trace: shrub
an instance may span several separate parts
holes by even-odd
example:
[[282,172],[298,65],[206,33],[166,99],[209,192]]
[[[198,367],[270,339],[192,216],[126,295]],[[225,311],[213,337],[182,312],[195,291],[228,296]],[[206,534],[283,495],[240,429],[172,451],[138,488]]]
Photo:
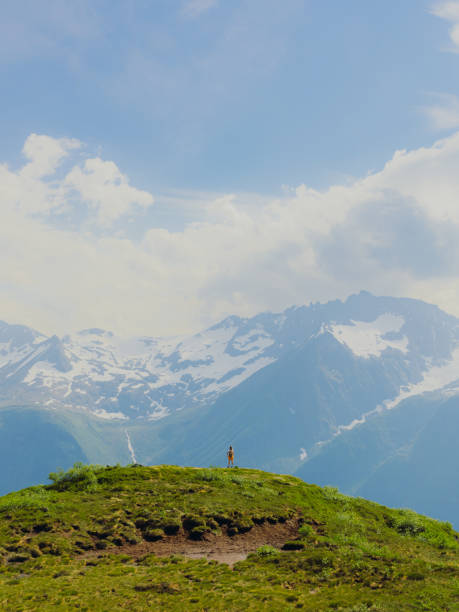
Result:
[[279,550],[272,546],[268,545],[263,545],[256,550],[256,555],[259,557],[269,557],[276,556],[279,554]]
[[391,527],[395,528],[397,532],[403,535],[409,535],[414,536],[425,531],[425,527],[420,518],[420,517],[410,510],[401,510],[395,517],[391,517],[388,523]]
[[311,525],[305,524],[299,528],[299,534],[303,537],[309,537],[313,535],[314,533],[314,531]]
[[243,477],[235,475],[232,475],[228,477],[228,479],[229,481],[242,487],[244,487],[248,485],[247,481]]
[[49,474],[48,478],[53,482],[53,486],[59,490],[68,489],[70,488],[76,490],[94,490],[97,486],[98,483],[96,474],[105,468],[98,465],[86,465],[81,462],[76,462],[73,467],[66,471],[60,470]]
[[350,510],[346,510],[348,511],[339,512],[335,514],[334,521],[339,529],[349,532],[357,531],[358,532],[362,532],[365,526],[361,516],[355,512]]
[[457,549],[458,545],[456,541],[451,537],[449,537],[445,534],[439,533],[437,534],[429,535],[425,538],[425,542],[426,541],[440,549]]
[[345,497],[345,496],[340,493],[338,488],[336,487],[328,486],[324,486],[322,489],[325,498],[330,501],[340,501],[346,498]]
[[198,478],[206,482],[224,482],[227,478],[225,474],[222,473],[216,469],[204,469],[198,473]]
[[421,525],[416,521],[408,518],[399,522],[396,527],[397,531],[402,534],[415,535],[424,531],[425,531],[425,527]]

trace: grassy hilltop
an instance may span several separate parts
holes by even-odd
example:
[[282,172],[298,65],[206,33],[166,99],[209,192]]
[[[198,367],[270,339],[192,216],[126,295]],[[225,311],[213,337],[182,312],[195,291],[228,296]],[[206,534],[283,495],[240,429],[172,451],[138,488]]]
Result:
[[[441,523],[406,510],[393,510],[365,500],[343,496],[335,490],[306,484],[297,478],[244,469],[200,469],[165,466],[96,467],[78,465],[67,473],[52,474],[53,484],[26,489],[0,498],[0,607],[4,610],[81,610],[96,611],[164,609],[169,610],[346,610],[350,611],[459,610],[459,535],[446,523]],[[222,559],[233,550],[254,551],[233,566],[213,560],[185,557],[217,550]]]

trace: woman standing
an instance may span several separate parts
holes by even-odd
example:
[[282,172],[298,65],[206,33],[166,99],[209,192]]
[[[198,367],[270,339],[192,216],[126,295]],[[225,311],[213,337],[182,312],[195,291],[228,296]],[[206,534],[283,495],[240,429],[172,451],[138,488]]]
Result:
[[234,452],[232,447],[231,444],[227,453],[228,462],[228,466],[226,467],[234,467]]

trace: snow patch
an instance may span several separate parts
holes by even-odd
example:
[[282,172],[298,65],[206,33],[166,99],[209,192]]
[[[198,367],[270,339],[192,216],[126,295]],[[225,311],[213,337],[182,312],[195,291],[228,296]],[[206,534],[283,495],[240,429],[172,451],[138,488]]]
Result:
[[19,366],[12,372],[7,375],[7,378],[14,375],[26,365],[35,358],[40,355],[47,350],[48,346],[45,345],[36,350],[29,355],[24,360],[20,362]]
[[269,335],[261,328],[258,327],[243,336],[239,336],[233,341],[233,345],[237,350],[244,351],[250,351],[264,349],[272,345],[274,342],[273,338]]
[[[122,394],[132,392],[142,396],[136,408],[150,413],[145,416],[152,420],[164,418],[174,409],[179,409],[176,400],[177,394],[188,397],[190,402],[213,401],[222,393],[236,386],[260,369],[275,361],[275,357],[266,355],[266,351],[275,341],[272,335],[259,322],[248,331],[246,321],[234,317],[228,319],[224,325],[215,326],[192,336],[179,336],[167,338],[151,338],[145,337],[123,338],[99,329],[91,329],[65,336],[61,341],[64,353],[71,367],[68,371],[60,371],[39,354],[49,343],[37,347],[30,345],[24,346],[20,354],[14,354],[9,344],[0,345],[0,363],[11,363],[12,359],[19,362],[13,367],[25,367],[22,383],[45,392],[59,403],[82,392],[87,395],[89,412],[95,405],[99,418],[113,419],[122,412],[110,412],[110,406],[116,404]],[[143,396],[151,393],[155,400],[148,398],[146,402]],[[282,314],[277,322],[282,325],[285,318]],[[98,410],[103,407],[108,409],[104,412]],[[239,336],[242,326],[245,330]]]
[[92,412],[96,417],[107,420],[129,420],[127,416],[120,412],[109,412],[104,409],[100,408],[93,411]]
[[[385,400],[374,409],[365,413],[359,418],[354,420],[348,424],[338,426],[332,438],[334,438],[345,432],[365,423],[369,417],[393,409],[404,400],[410,397],[420,395],[429,392],[438,391],[446,387],[459,380],[459,346],[453,351],[450,359],[442,364],[438,365],[431,365],[424,373],[422,380],[401,388],[399,393],[395,398]],[[319,447],[328,441],[321,441],[315,445]]]
[[147,416],[148,420],[153,421],[159,420],[168,416],[170,412],[169,411],[165,406],[158,404],[157,403],[153,411]]
[[331,325],[328,329],[337,340],[348,347],[354,354],[366,358],[373,356],[380,356],[383,351],[389,348],[397,349],[405,354],[408,350],[409,341],[406,335],[399,339],[389,339],[385,336],[391,332],[397,334],[406,322],[402,316],[387,313],[379,316],[374,322],[352,321],[350,325]]
[[453,352],[450,360],[440,365],[431,366],[424,374],[423,378],[420,382],[411,384],[401,389],[399,395],[392,400],[385,400],[384,407],[389,410],[392,409],[402,401],[412,396],[424,393],[438,390],[454,382],[459,379],[459,346]]

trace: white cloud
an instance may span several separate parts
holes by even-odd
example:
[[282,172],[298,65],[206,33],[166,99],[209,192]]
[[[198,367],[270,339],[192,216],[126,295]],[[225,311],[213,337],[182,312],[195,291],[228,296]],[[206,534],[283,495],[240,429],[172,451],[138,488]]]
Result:
[[81,144],[78,140],[72,139],[55,139],[45,135],[31,134],[27,139],[23,148],[23,154],[30,161],[21,169],[21,176],[36,179],[49,175],[54,173],[62,161],[69,153],[73,149],[79,148]]
[[186,17],[191,18],[199,17],[198,16],[212,8],[217,5],[217,0],[187,0],[183,5],[181,9],[181,14]]
[[81,143],[74,139],[55,139],[45,135],[30,134],[24,145],[23,154],[28,162],[17,172],[12,171],[5,165],[0,165],[0,199],[3,209],[17,210],[26,215],[34,214],[45,216],[53,212],[65,212],[86,203],[89,207],[92,214],[87,221],[106,227],[138,206],[145,208],[150,206],[154,203],[153,195],[130,186],[128,179],[113,162],[98,158],[86,159],[82,165],[76,164],[61,178],[57,178],[56,174],[65,158],[81,147]]
[[43,135],[31,134],[27,139],[23,148],[23,153],[28,162],[17,172],[10,171],[6,165],[0,165],[0,198],[2,210],[14,208],[21,210],[25,213],[47,213],[59,206],[61,202],[58,190],[45,179],[54,173],[58,167],[71,151],[77,149],[81,146],[77,140],[65,139],[56,139]]
[[454,46],[452,50],[459,51],[459,2],[456,0],[450,0],[448,1],[441,1],[434,4],[431,10],[432,14],[437,16],[450,22],[452,25],[449,31],[450,38]]
[[[114,162],[94,158],[78,163],[75,141],[28,140],[26,166],[16,171],[0,165],[0,261],[1,319],[28,324],[48,333],[60,333],[86,327],[101,327],[124,333],[166,335],[197,330],[231,313],[249,315],[265,309],[280,310],[294,303],[333,299],[366,288],[377,294],[407,295],[432,301],[459,316],[459,208],[456,201],[459,190],[459,132],[426,148],[396,152],[380,172],[321,192],[302,186],[278,199],[232,193],[210,198],[204,195],[196,217],[180,231],[169,231],[152,218],[141,239],[133,240],[118,236],[110,222],[134,215],[153,202],[152,196],[131,186]],[[103,235],[83,218],[79,229],[58,229],[50,212],[67,208],[89,208],[89,217],[104,225]],[[65,158],[71,169],[64,173],[58,164]],[[36,164],[34,171],[24,171],[31,162]]]
[[459,22],[459,2],[456,0],[450,0],[448,1],[441,1],[436,3],[432,8],[432,13],[440,17],[451,21],[455,21]]
[[449,130],[459,128],[459,99],[456,95],[444,94],[436,94],[437,103],[431,106],[425,107],[424,111],[430,119],[433,127],[440,130]]
[[110,161],[103,161],[100,157],[86,160],[83,167],[75,166],[66,176],[64,182],[65,186],[75,190],[90,207],[96,210],[98,221],[105,226],[110,224],[130,210],[134,204],[144,208],[151,206],[154,201],[153,196],[148,192],[139,190],[129,185],[128,178],[122,174],[114,162]]

